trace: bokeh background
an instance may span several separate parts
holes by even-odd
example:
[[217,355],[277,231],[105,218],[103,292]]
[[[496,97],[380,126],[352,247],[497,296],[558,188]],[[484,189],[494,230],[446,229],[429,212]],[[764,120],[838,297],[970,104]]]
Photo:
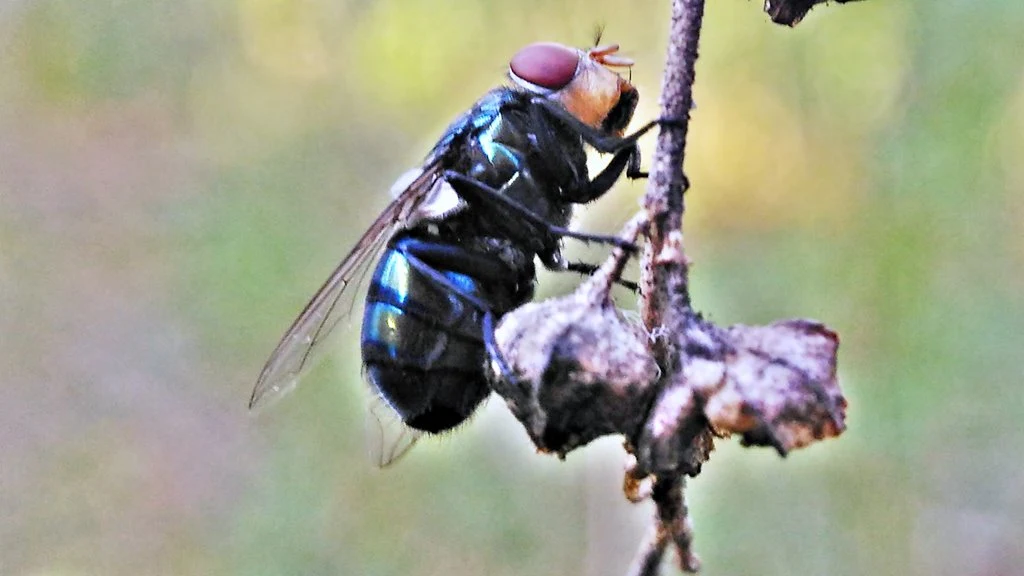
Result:
[[[458,433],[420,445],[395,466],[381,472],[366,458],[364,388],[359,379],[357,321],[338,339],[337,354],[310,374],[299,391],[255,418],[245,407],[254,377],[285,327],[382,206],[391,180],[420,159],[449,120],[501,79],[510,53],[540,38],[588,46],[597,23],[637,61],[632,77],[644,96],[638,120],[655,117],[669,3],[612,1],[514,2],[408,0],[1,0],[0,22],[0,573],[18,576],[137,575],[420,575],[623,574],[652,511],[622,499],[620,441],[606,438],[561,461],[534,453],[524,432],[496,398]],[[817,7],[796,30],[771,25],[757,1],[717,0],[708,3],[688,161],[691,181],[686,228],[697,307],[720,323],[761,323],[787,317],[817,317],[841,333],[841,378],[850,403],[847,433],[789,457],[724,441],[688,491],[706,575],[1024,574],[1024,191],[1024,4],[1017,0],[880,0]],[[636,208],[643,183],[622,185],[579,219],[588,230],[615,231]],[[576,279],[542,275],[542,295],[565,293]]]

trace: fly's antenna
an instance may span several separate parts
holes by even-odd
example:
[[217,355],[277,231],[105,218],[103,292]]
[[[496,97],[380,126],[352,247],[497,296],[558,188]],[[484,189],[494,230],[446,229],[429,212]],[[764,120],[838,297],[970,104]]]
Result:
[[633,59],[620,55],[616,54],[620,48],[618,44],[610,44],[606,45],[600,45],[590,49],[587,53],[590,58],[605,66],[614,67],[621,67],[628,68],[634,65]]

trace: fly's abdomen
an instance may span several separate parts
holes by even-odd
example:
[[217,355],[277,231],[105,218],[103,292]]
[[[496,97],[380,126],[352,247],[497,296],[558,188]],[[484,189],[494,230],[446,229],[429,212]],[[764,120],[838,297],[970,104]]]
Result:
[[[400,239],[390,245],[375,270],[368,293],[362,331],[362,357],[369,382],[409,426],[429,432],[439,432],[453,427],[464,421],[487,395],[489,390],[483,371],[485,353],[482,341],[482,313],[459,293],[478,299],[485,298],[477,280],[466,274],[436,269],[421,263],[416,267]],[[439,282],[432,274],[442,275],[458,292]]]

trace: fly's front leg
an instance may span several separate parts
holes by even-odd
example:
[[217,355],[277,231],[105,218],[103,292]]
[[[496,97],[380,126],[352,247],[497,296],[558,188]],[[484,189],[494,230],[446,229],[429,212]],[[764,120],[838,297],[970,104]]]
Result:
[[636,147],[633,153],[629,157],[626,169],[626,177],[632,180],[641,179],[647,179],[649,175],[649,172],[641,170],[641,153],[639,147]]
[[612,188],[624,171],[631,178],[646,177],[646,173],[641,172],[639,167],[640,155],[638,147],[634,143],[631,147],[623,149],[616,153],[606,167],[591,180],[581,183],[580,187],[571,193],[572,200],[579,203],[586,203],[597,199]]
[[530,108],[538,124],[543,125],[546,121],[545,115],[553,116],[567,125],[579,134],[586,143],[600,152],[613,154],[612,158],[604,169],[591,180],[577,183],[574,190],[566,190],[565,198],[577,203],[585,203],[595,200],[611,189],[624,172],[629,179],[646,178],[648,174],[640,169],[641,157],[637,140],[657,125],[678,125],[679,121],[661,119],[650,122],[630,135],[623,137],[609,134],[585,124],[558,104],[546,99],[540,98],[533,101],[539,105]]
[[542,110],[558,119],[567,125],[580,135],[586,143],[599,152],[616,154],[625,149],[629,149],[634,147],[639,138],[656,126],[685,126],[685,121],[673,118],[660,118],[649,122],[641,127],[632,134],[620,137],[590,126],[578,119],[559,104],[545,98],[536,98],[531,101],[538,105]]

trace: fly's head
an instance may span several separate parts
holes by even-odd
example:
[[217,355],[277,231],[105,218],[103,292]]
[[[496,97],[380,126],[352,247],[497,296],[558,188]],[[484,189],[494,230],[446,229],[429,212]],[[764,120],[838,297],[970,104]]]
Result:
[[629,68],[634,61],[618,54],[619,46],[605,45],[583,50],[554,43],[543,42],[529,45],[520,50],[510,61],[509,75],[514,82],[523,89],[560,103],[568,111],[585,124],[610,134],[621,136],[632,118],[639,96],[635,87],[626,79],[615,72],[611,68]]

